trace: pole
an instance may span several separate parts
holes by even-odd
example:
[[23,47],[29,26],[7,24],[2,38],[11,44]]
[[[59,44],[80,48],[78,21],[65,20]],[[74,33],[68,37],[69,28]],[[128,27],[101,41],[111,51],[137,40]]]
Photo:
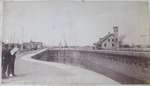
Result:
[[24,27],[21,28],[22,32],[22,43],[21,50],[23,50],[23,45],[24,33]]
[[[150,43],[150,0],[148,0],[148,6],[149,6],[149,43]],[[150,44],[149,45],[150,45]]]

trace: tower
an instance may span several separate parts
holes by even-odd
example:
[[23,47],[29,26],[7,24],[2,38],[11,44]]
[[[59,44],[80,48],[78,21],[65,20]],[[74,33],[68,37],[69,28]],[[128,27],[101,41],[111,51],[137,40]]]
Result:
[[118,26],[114,25],[116,26],[113,26],[113,29],[115,37],[118,38]]
[[118,27],[119,26],[115,25],[113,27],[114,36],[114,40],[115,48],[118,48],[119,46],[119,42],[118,35],[119,35],[118,31]]

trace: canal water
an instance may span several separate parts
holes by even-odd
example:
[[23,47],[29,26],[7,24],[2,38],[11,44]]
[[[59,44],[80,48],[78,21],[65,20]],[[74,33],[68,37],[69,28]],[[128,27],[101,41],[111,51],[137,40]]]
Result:
[[[48,50],[46,51],[41,53],[33,57],[35,59],[41,60],[44,61],[56,62],[65,64],[77,66],[91,70],[95,71],[96,72],[104,75],[123,84],[144,84],[145,82],[141,80],[128,76],[111,69],[104,67],[106,66],[105,63],[106,61],[102,59],[97,60],[98,54],[94,54],[81,52],[77,50]],[[111,62],[110,65],[111,67]],[[107,66],[109,66],[108,64]]]

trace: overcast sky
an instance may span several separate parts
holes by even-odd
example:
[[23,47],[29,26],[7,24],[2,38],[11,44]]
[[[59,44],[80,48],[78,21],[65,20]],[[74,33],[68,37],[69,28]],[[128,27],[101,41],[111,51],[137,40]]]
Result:
[[14,40],[15,42],[28,41],[32,40],[35,41],[41,41],[49,45],[57,45],[65,40],[67,41],[68,45],[91,45],[95,42],[98,41],[98,38],[102,37],[108,33],[108,32],[112,32],[112,28],[114,24],[119,26],[119,34],[121,35],[125,35],[126,37],[124,41],[126,43],[148,43],[150,38],[149,37],[148,39],[150,30],[149,24],[148,3],[144,2],[91,2],[87,2],[83,3],[79,2],[51,2],[53,1],[47,2],[37,2],[33,1],[35,2],[6,2],[4,5],[4,16],[3,35],[3,39],[6,40],[10,40],[8,41]]

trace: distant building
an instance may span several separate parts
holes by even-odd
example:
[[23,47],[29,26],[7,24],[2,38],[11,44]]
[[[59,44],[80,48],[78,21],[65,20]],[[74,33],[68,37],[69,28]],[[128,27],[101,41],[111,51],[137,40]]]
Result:
[[32,42],[31,40],[30,44],[31,43],[33,49],[38,49],[43,48],[43,46],[42,42]]
[[109,33],[102,38],[99,39],[97,43],[94,43],[94,44],[97,50],[98,49],[114,49],[119,47],[119,43],[118,34],[118,26],[113,26],[113,33]]
[[2,45],[6,45],[7,44],[10,49],[12,46],[17,46],[15,47],[21,48],[21,44],[17,43],[6,43],[2,42]]
[[23,45],[23,49],[26,50],[35,50],[43,48],[43,43],[41,42],[35,42],[32,41],[28,42],[24,42]]
[[24,42],[22,46],[23,46],[23,50],[31,50],[31,44],[28,42]]

